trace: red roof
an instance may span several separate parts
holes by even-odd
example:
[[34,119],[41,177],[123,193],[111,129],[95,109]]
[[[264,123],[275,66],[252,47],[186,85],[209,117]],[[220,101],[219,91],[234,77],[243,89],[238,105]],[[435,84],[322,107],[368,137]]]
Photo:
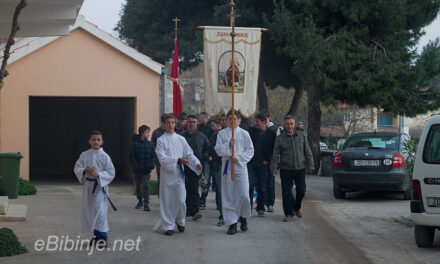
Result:
[[329,137],[340,137],[338,138],[346,137],[345,135],[344,128],[343,126],[322,126],[321,129],[320,136],[328,138]]

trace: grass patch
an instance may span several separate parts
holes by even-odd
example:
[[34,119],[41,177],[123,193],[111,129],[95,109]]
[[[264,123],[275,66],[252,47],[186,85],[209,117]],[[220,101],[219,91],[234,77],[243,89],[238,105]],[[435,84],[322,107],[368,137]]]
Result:
[[159,188],[159,184],[157,180],[150,180],[150,194],[153,195],[157,195],[158,193]]
[[[150,195],[157,195],[159,190],[159,184],[157,180],[150,180],[149,185],[150,189],[149,190]],[[135,190],[133,194],[136,195],[137,195],[136,190]]]
[[12,256],[25,253],[27,252],[26,248],[22,246],[15,235],[11,229],[6,228],[2,228],[1,230],[0,228],[0,257],[8,256]]
[[22,179],[19,179],[19,195],[34,195],[37,193],[37,189],[35,187],[30,181]]

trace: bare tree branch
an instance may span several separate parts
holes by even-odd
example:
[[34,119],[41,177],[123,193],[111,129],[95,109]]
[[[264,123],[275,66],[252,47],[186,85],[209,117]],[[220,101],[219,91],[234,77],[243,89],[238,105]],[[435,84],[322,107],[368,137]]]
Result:
[[13,17],[11,31],[6,44],[2,63],[0,70],[0,89],[3,87],[4,83],[3,84],[3,80],[7,75],[8,77],[8,73],[6,70],[7,61],[10,56],[10,50],[11,46],[15,43],[14,39],[17,32],[20,28],[18,22],[18,17],[22,9],[26,7],[27,3],[26,4],[26,0],[21,0],[19,4],[16,6]]

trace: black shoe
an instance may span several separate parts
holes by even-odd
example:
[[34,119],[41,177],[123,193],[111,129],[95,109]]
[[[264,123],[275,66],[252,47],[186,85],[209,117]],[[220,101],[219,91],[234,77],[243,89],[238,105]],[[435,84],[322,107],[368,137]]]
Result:
[[145,202],[144,207],[144,211],[148,211],[147,212],[151,211],[147,202],[146,204]]
[[205,210],[206,208],[206,203],[204,202],[200,202],[199,206],[199,210]]
[[89,245],[89,247],[94,247],[97,239],[98,238],[94,237],[90,240]]
[[165,232],[165,235],[170,236],[174,234],[174,230],[169,230]]
[[95,248],[102,249],[107,247],[107,237],[101,236],[97,236],[94,245],[97,247]]
[[219,218],[219,220],[217,224],[217,226],[221,226],[224,225],[224,219],[223,218]]
[[178,231],[181,233],[183,233],[185,231],[185,227],[183,226],[181,226],[177,224],[176,223]]
[[195,221],[201,218],[203,216],[199,213],[196,213],[193,217],[192,215],[192,220]]
[[241,223],[240,227],[241,231],[246,232],[248,229],[247,221],[246,218],[244,218],[240,217],[240,223]]
[[232,235],[236,233],[237,233],[237,223],[230,225],[228,230],[227,233],[228,235]]
[[135,209],[141,209],[143,205],[143,204],[140,200],[137,205],[136,204]]

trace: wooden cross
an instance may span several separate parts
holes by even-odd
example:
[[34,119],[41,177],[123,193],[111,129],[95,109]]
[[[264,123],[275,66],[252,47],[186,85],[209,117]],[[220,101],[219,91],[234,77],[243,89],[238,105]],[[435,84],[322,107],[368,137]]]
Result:
[[175,33],[175,38],[177,39],[178,24],[178,22],[181,20],[176,17],[175,18],[171,20],[174,22],[175,22],[175,29],[174,27]]
[[240,17],[240,15],[235,13],[235,12],[234,8],[235,4],[233,0],[231,0],[230,4],[229,2],[231,9],[230,14],[226,15],[229,16],[230,16],[230,26],[233,27],[235,26],[235,19],[236,17]]
[[[235,68],[236,70],[235,63],[235,54],[234,39],[236,35],[235,30],[235,18],[241,16],[237,14],[236,15],[234,8],[235,4],[233,0],[231,0],[230,3],[231,10],[229,15],[227,16],[230,16],[230,25],[232,29],[232,31],[230,35],[232,39],[231,65],[232,69],[232,83],[231,88],[232,88],[231,92],[232,96],[232,103],[231,107],[232,113],[232,121],[234,118],[235,102],[234,102],[235,80]],[[234,170],[235,164],[234,164],[231,159],[231,180],[233,181],[235,178],[235,174]],[[234,132],[234,125],[235,127],[234,120],[233,122],[232,131],[232,139],[236,138],[235,137]],[[231,153],[233,157],[234,155],[234,145],[232,145],[231,149]]]

